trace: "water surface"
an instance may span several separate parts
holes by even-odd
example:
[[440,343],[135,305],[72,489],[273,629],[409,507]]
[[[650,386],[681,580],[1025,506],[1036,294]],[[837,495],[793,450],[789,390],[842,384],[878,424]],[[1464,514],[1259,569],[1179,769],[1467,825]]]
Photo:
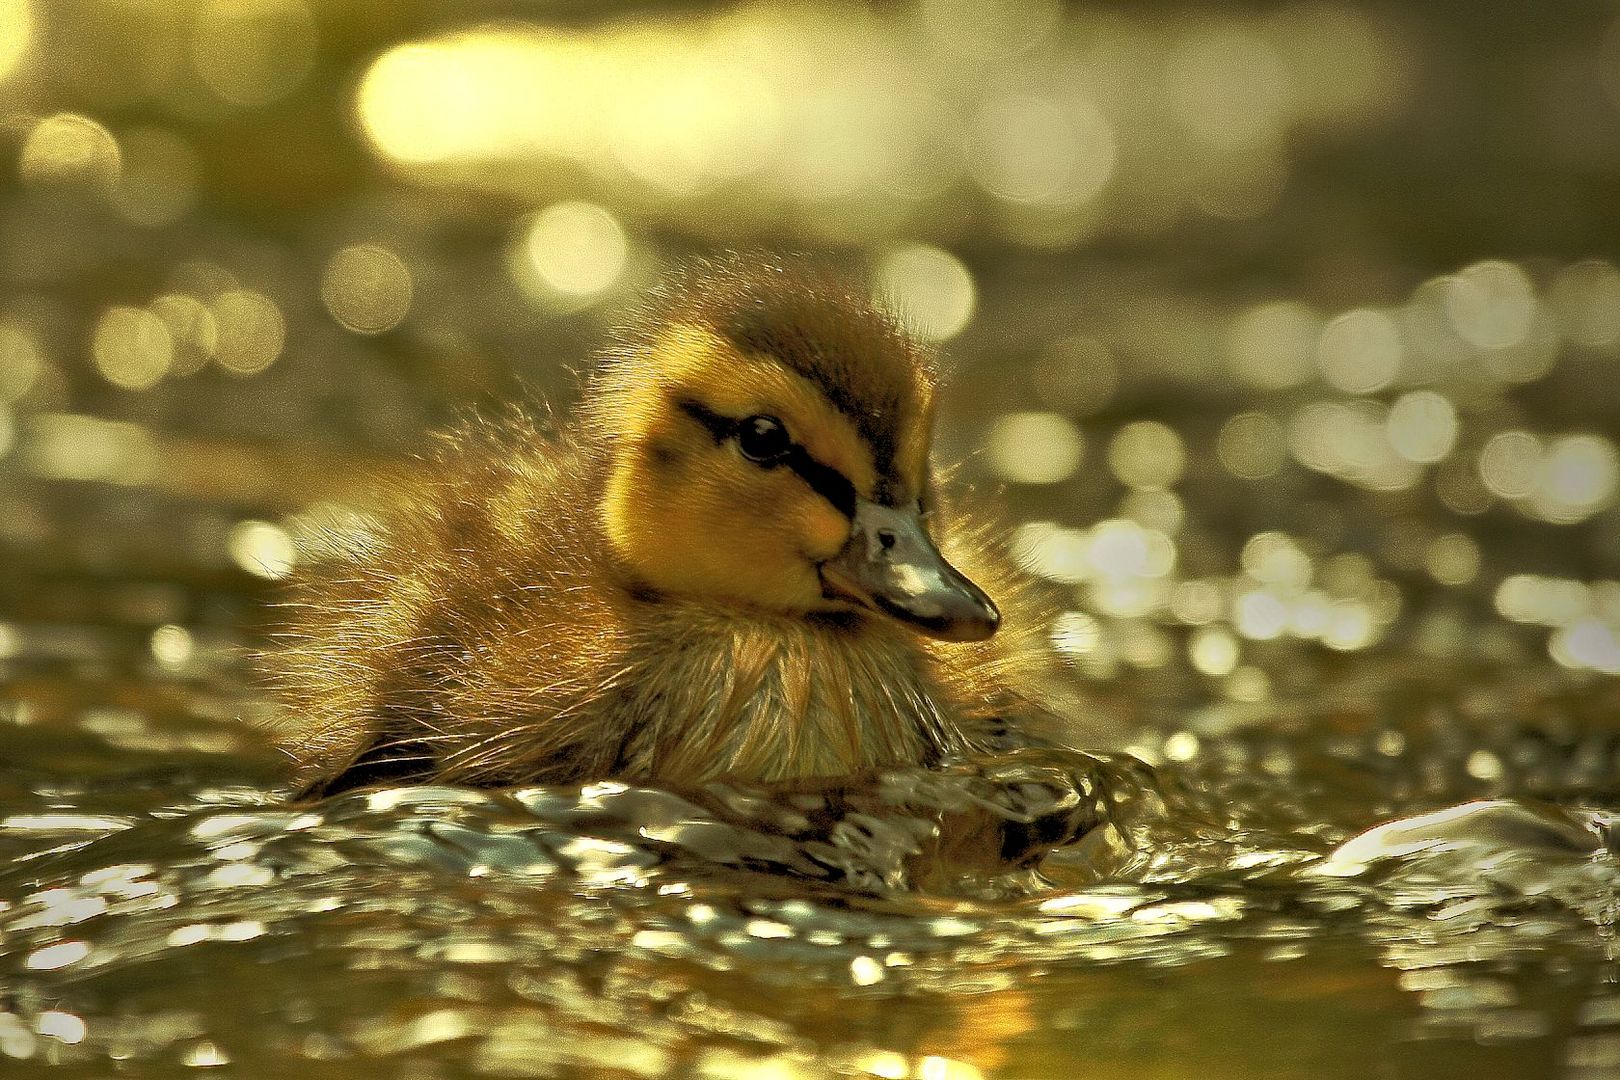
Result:
[[[227,714],[253,707],[224,672],[179,681],[111,669],[90,677],[79,657],[15,665],[7,697],[0,919],[5,993],[0,1054],[74,1075],[173,1075],[190,1068],[259,1076],[1013,1076],[1264,1076],[1611,1076],[1620,1050],[1613,942],[1615,911],[1614,738],[1567,727],[1561,742],[1454,714],[1300,717],[1301,731],[1202,741],[1195,756],[1150,768],[1132,755],[1031,752],[889,775],[834,791],[791,794],[724,786],[684,795],[611,783],[494,792],[432,785],[358,792],[292,805],[277,792],[278,762]],[[1466,761],[1489,745],[1510,765],[1491,781],[1469,778]]]

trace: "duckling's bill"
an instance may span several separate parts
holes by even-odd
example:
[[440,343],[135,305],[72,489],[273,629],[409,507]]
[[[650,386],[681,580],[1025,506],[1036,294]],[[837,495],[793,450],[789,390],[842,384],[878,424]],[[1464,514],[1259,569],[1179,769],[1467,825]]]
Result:
[[993,636],[1000,622],[999,610],[987,594],[948,562],[928,534],[918,509],[883,506],[870,500],[857,499],[850,540],[837,556],[819,565],[822,584],[828,595],[850,600],[894,618],[932,636],[949,641],[979,641]]

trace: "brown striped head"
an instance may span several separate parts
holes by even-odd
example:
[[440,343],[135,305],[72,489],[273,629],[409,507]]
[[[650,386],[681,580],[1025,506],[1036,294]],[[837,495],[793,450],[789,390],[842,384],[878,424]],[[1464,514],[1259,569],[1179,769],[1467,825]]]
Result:
[[994,605],[941,559],[923,526],[937,376],[932,356],[862,292],[805,264],[772,258],[734,258],[693,268],[672,281],[594,382],[588,423],[606,449],[608,470],[602,512],[603,532],[639,586],[658,592],[794,614],[871,608],[946,638],[984,637],[995,628]]

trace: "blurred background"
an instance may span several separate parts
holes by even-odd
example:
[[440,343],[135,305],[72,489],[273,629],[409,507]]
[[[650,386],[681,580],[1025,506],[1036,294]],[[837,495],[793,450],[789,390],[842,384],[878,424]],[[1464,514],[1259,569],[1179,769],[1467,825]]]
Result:
[[1244,708],[1312,685],[1322,663],[1387,641],[1463,664],[1553,660],[1562,670],[1620,675],[1620,462],[1615,449],[1620,322],[1620,24],[1610,3],[1065,4],[1056,0],[847,4],[403,3],[374,0],[0,0],[0,536],[7,649],[90,654],[96,633],[142,644],[175,669],[248,617],[256,581],[284,575],[307,536],[344,523],[353,481],[467,411],[525,398],[567,403],[577,368],[670,258],[724,247],[825,251],[898,303],[952,358],[955,386],[939,449],[974,479],[1008,485],[1022,560],[1075,595],[1055,633],[1085,678],[1123,678]]
[[[511,0],[0,0],[0,898],[0,1057],[176,1070],[249,1061],[302,1076],[626,1075],[967,1077],[1071,1075],[1081,1055],[1106,1076],[1485,1076],[1620,1076],[1613,861],[1593,854],[1620,787],[1620,6],[1608,1],[1070,3],[1054,0],[735,4]],[[531,792],[526,803],[445,788],[355,796],[302,814],[277,803],[275,770],[235,721],[268,708],[245,664],[277,582],[335,532],[365,527],[364,486],[467,411],[573,399],[577,371],[672,259],[749,246],[820,252],[902,308],[953,370],[937,457],[1005,506],[1015,554],[1068,599],[1051,636],[1072,663],[1077,741],[1131,751],[1096,775],[1110,825],[1047,861],[1047,898],[980,907],[925,892],[851,902],[775,874],[733,875],[729,855],[783,842],[769,814],[680,851],[658,792]],[[1286,877],[1373,823],[1488,796],[1501,800],[1406,820],[1313,877]],[[873,816],[877,836],[906,836],[909,807]]]

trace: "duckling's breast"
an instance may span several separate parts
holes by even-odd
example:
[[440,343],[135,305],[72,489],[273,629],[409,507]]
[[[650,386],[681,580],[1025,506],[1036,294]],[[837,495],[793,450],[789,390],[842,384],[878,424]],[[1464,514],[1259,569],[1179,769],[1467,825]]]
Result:
[[642,644],[641,678],[634,679],[624,702],[632,727],[624,752],[624,774],[681,783],[695,783],[723,777],[742,780],[777,781],[846,775],[874,767],[927,763],[966,745],[914,641],[874,626],[852,627],[799,620],[700,618],[668,621],[669,627]]

